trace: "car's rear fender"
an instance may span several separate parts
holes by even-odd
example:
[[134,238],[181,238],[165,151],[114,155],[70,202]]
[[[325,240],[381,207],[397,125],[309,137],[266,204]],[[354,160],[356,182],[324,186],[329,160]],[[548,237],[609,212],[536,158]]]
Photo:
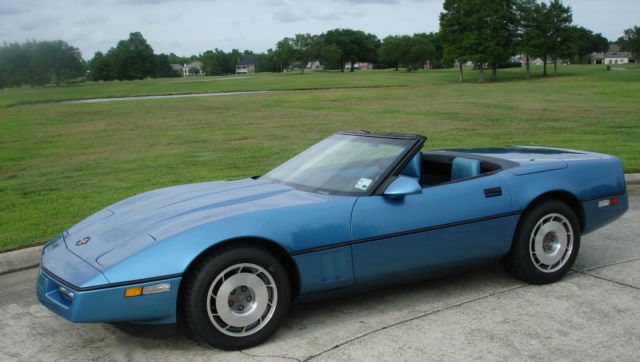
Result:
[[[598,159],[577,160],[567,163],[569,167],[522,175],[518,175],[508,172],[504,173],[513,191],[513,211],[520,211],[524,214],[542,200],[551,199],[561,200],[571,207],[580,221],[580,228],[583,233],[590,232],[614,220],[625,212],[627,203],[626,188],[622,166],[619,159],[613,156]],[[605,210],[594,208],[593,203],[617,195],[622,199],[619,206]]]

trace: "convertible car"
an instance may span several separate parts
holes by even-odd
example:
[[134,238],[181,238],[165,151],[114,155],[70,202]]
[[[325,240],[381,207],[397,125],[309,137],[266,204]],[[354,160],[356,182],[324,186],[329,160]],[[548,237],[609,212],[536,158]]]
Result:
[[73,322],[109,322],[124,321],[149,324],[181,323],[196,338],[222,349],[241,349],[261,343],[276,331],[291,303],[328,297],[452,273],[482,263],[501,260],[507,270],[522,281],[539,284],[557,281],[569,271],[579,252],[581,236],[619,218],[629,207],[621,161],[614,156],[574,150],[536,147],[512,147],[421,151],[426,137],[416,135],[339,132],[323,140],[268,173],[241,180],[209,182],[171,187],[142,193],[102,209],[53,238],[44,246],[37,285],[37,297],[48,309]]

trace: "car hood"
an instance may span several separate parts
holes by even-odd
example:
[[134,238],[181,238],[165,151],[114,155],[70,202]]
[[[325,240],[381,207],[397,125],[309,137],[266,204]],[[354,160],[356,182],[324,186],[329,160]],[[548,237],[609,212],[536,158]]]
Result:
[[108,207],[94,214],[73,226],[63,233],[67,248],[76,255],[99,270],[103,270],[123,259],[169,237],[200,225],[236,215],[262,211],[268,209],[318,202],[316,199],[290,187],[259,180],[245,179],[246,180],[210,182],[177,186],[155,190],[131,197]]

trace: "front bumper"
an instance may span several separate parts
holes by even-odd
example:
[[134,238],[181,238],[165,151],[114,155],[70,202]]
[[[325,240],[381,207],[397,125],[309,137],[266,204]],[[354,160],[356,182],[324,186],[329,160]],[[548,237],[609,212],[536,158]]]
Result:
[[[126,285],[111,286],[107,285],[98,289],[90,288],[75,288],[41,266],[36,286],[37,298],[45,307],[72,322],[115,322],[124,321],[138,323],[159,324],[176,323],[176,307],[179,284],[182,277],[176,277],[148,282],[134,283]],[[170,283],[172,288],[167,292],[124,298],[125,289],[138,286],[142,287],[162,283]],[[61,291],[61,287],[74,294],[71,299]]]

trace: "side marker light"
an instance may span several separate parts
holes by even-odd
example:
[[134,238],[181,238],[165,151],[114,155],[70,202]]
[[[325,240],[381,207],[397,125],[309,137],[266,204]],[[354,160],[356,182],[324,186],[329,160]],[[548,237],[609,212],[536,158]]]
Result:
[[160,284],[150,285],[142,287],[135,287],[129,288],[125,290],[125,297],[133,297],[143,295],[153,294],[165,292],[169,292],[171,288],[171,283],[164,283]]
[[600,200],[598,203],[598,207],[604,207],[617,204],[619,200],[618,198],[611,198],[613,199]]
[[125,292],[124,296],[127,297],[131,297],[138,296],[142,294],[142,287],[132,287],[134,288],[129,288],[125,290]]
[[143,287],[142,293],[143,295],[152,294],[170,291],[171,283],[163,283],[161,284],[151,285]]

